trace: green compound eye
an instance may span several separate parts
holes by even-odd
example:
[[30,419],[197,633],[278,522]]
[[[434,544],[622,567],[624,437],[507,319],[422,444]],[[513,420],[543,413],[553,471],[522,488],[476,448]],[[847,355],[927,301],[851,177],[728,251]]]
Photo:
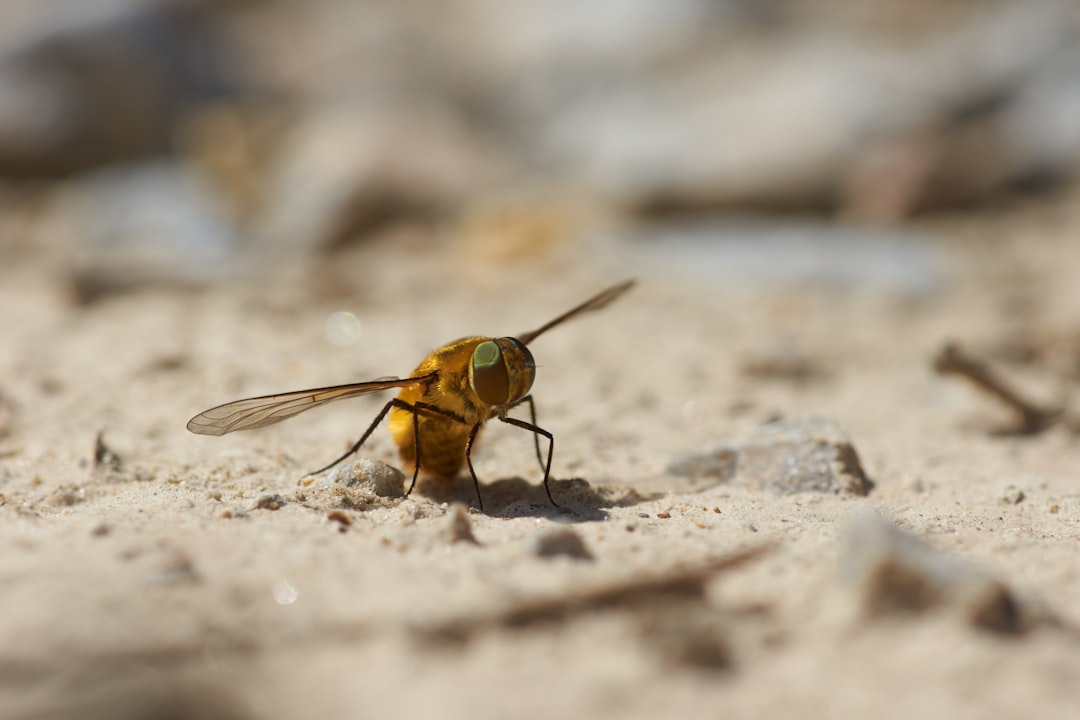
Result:
[[474,350],[472,361],[471,383],[474,391],[480,400],[488,404],[495,405],[506,403],[509,398],[509,375],[501,350],[497,343],[491,340],[480,343]]
[[494,365],[501,361],[501,351],[497,343],[493,341],[486,341],[479,344],[474,351],[473,358],[473,362],[474,368],[489,367]]

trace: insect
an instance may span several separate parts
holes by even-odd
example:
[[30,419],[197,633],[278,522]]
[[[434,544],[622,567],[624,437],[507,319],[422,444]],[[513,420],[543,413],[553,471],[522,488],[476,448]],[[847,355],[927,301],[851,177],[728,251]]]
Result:
[[[186,425],[192,433],[218,436],[231,432],[265,427],[327,403],[400,387],[399,396],[387,402],[364,433],[344,455],[308,475],[324,472],[356,453],[389,412],[389,428],[403,461],[414,469],[407,495],[413,491],[421,468],[436,478],[452,479],[466,463],[475,486],[479,507],[484,509],[478,481],[470,454],[485,423],[494,418],[533,433],[537,460],[544,471],[543,484],[550,502],[558,508],[550,492],[549,481],[554,442],[553,435],[536,424],[536,410],[530,390],[534,381],[536,364],[527,345],[549,330],[577,316],[607,307],[636,283],[632,279],[610,287],[533,331],[512,338],[468,337],[446,344],[429,354],[407,378],[391,378],[249,398],[220,405],[195,415]],[[529,405],[530,422],[508,416],[511,409],[523,404]],[[548,440],[546,463],[540,454],[540,435]]]

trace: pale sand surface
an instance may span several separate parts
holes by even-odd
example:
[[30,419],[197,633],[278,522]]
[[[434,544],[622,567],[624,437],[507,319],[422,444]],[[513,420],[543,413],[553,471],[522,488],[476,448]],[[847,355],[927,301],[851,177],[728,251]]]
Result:
[[[1080,334],[1080,214],[1063,204],[937,227],[938,288],[918,293],[771,284],[681,272],[616,244],[522,264],[475,268],[424,241],[359,245],[320,265],[198,290],[151,289],[76,307],[55,265],[29,253],[0,272],[0,390],[5,434],[0,445],[0,716],[113,717],[143,701],[250,718],[372,717],[463,718],[549,717],[1065,718],[1080,709],[1080,640],[1067,629],[1040,628],[1022,636],[999,636],[969,627],[946,612],[873,622],[854,617],[852,592],[836,575],[844,519],[869,507],[953,556],[982,566],[1016,590],[1039,597],[1068,625],[1080,624],[1080,442],[1060,426],[1033,437],[994,437],[1009,415],[961,381],[934,376],[930,359],[949,337],[983,353],[1037,398],[1059,398]],[[640,285],[614,305],[536,340],[538,422],[556,436],[553,491],[570,511],[552,509],[543,494],[529,435],[510,427],[488,427],[475,458],[489,514],[468,514],[477,544],[450,541],[449,503],[475,501],[467,476],[448,488],[423,480],[412,497],[345,511],[351,526],[327,519],[336,499],[316,481],[298,501],[296,478],[348,448],[385,401],[383,395],[335,405],[257,432],[208,439],[185,432],[185,420],[203,408],[240,397],[408,373],[431,348],[465,334],[507,335],[530,329],[615,281],[635,275]],[[672,659],[647,607],[610,608],[518,628],[478,627],[463,641],[436,642],[417,628],[495,615],[517,603],[698,564],[771,541],[773,551],[710,582],[704,608],[731,659],[725,670]],[[729,444],[772,416],[830,417],[849,433],[876,488],[865,498],[810,494],[781,496],[671,476],[664,469],[684,455]],[[536,557],[531,546],[538,534],[560,522],[574,527],[595,560]],[[762,378],[743,368],[776,352],[795,352],[823,372],[804,381]],[[335,310],[352,310],[362,321],[359,342],[338,348],[324,339],[323,321]],[[994,349],[1023,335],[1046,352],[1028,365],[1003,363]],[[94,469],[97,431],[125,463],[117,473]],[[398,463],[387,431],[381,427],[361,455]],[[289,502],[280,510],[252,509],[262,494],[278,493]],[[1011,485],[1024,492],[1020,504],[1005,501]]]

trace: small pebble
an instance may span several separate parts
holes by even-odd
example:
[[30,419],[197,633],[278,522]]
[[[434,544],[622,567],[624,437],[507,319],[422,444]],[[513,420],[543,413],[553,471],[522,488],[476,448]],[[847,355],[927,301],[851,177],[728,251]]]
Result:
[[702,605],[674,602],[660,602],[652,606],[642,619],[642,633],[645,640],[662,658],[671,663],[709,670],[722,670],[731,668],[733,660],[729,629],[722,615]]
[[404,487],[405,475],[401,470],[380,461],[369,458],[361,458],[350,463],[342,465],[331,472],[326,481],[331,484],[340,484],[348,487],[367,486],[371,488],[375,495],[382,497],[404,497]]
[[285,506],[287,502],[281,495],[275,494],[264,494],[257,499],[254,509],[267,509],[275,511]]
[[563,556],[583,560],[592,560],[593,556],[586,546],[578,532],[571,527],[560,525],[540,531],[532,540],[531,549],[532,554],[538,557],[550,557]]
[[444,534],[450,544],[464,542],[478,544],[473,534],[466,506],[460,503],[454,503],[450,508],[447,517],[447,524]]
[[342,510],[330,510],[327,515],[328,520],[339,523],[342,529],[343,530],[351,525],[352,521],[349,515]]
[[122,467],[122,461],[119,455],[110,449],[104,442],[104,430],[99,430],[95,439],[94,462],[95,467],[104,468],[114,471],[119,471]]
[[1016,505],[1023,501],[1026,497],[1025,493],[1020,489],[1014,486],[1010,485],[1005,490],[1000,499],[1001,503]]
[[53,492],[50,498],[51,504],[58,506],[74,506],[86,500],[87,494],[83,487],[76,485],[62,485]]

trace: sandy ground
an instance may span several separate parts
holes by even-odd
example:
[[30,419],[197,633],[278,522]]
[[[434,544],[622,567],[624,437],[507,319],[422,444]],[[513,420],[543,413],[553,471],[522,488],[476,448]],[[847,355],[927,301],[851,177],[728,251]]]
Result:
[[[959,339],[1038,399],[1054,400],[1077,372],[1080,212],[1063,202],[933,226],[936,282],[920,291],[770,282],[730,274],[688,273],[637,246],[614,243],[489,267],[424,238],[358,245],[322,262],[199,290],[155,288],[77,306],[58,264],[27,251],[0,270],[0,715],[7,717],[268,717],[787,717],[966,718],[1073,717],[1080,702],[1079,622],[1080,443],[1062,426],[1025,438],[995,434],[1011,417],[970,385],[933,374],[930,361],[945,339]],[[256,432],[209,438],[186,433],[186,419],[209,406],[246,396],[405,374],[432,348],[462,335],[524,332],[623,277],[638,277],[640,285],[603,312],[578,319],[536,341],[538,422],[556,436],[552,490],[565,513],[546,502],[529,435],[511,427],[488,427],[476,456],[487,512],[466,514],[475,542],[455,541],[455,504],[475,502],[467,476],[448,486],[423,480],[409,499],[380,498],[353,508],[321,478],[298,490],[296,478],[345,451],[387,399],[383,395],[338,404]],[[1065,625],[1005,636],[973,628],[945,610],[872,620],[860,616],[858,591],[837,576],[846,519],[870,508],[950,555],[989,571],[1018,593],[1040,598]],[[811,493],[781,495],[668,474],[675,460],[731,443],[771,417],[830,417],[848,432],[875,487],[867,498]],[[514,621],[510,611],[650,576],[674,573],[768,544],[765,555],[714,575],[699,599],[628,598]],[[573,529],[594,559],[538,556],[537,539],[556,527]],[[339,348],[324,339],[324,320],[338,309],[357,314],[361,335],[354,345]],[[382,427],[360,455],[398,464],[388,432]],[[97,432],[122,464],[94,464]],[[778,359],[794,359],[810,373],[760,372]],[[287,501],[279,510],[256,507],[266,493]]]

